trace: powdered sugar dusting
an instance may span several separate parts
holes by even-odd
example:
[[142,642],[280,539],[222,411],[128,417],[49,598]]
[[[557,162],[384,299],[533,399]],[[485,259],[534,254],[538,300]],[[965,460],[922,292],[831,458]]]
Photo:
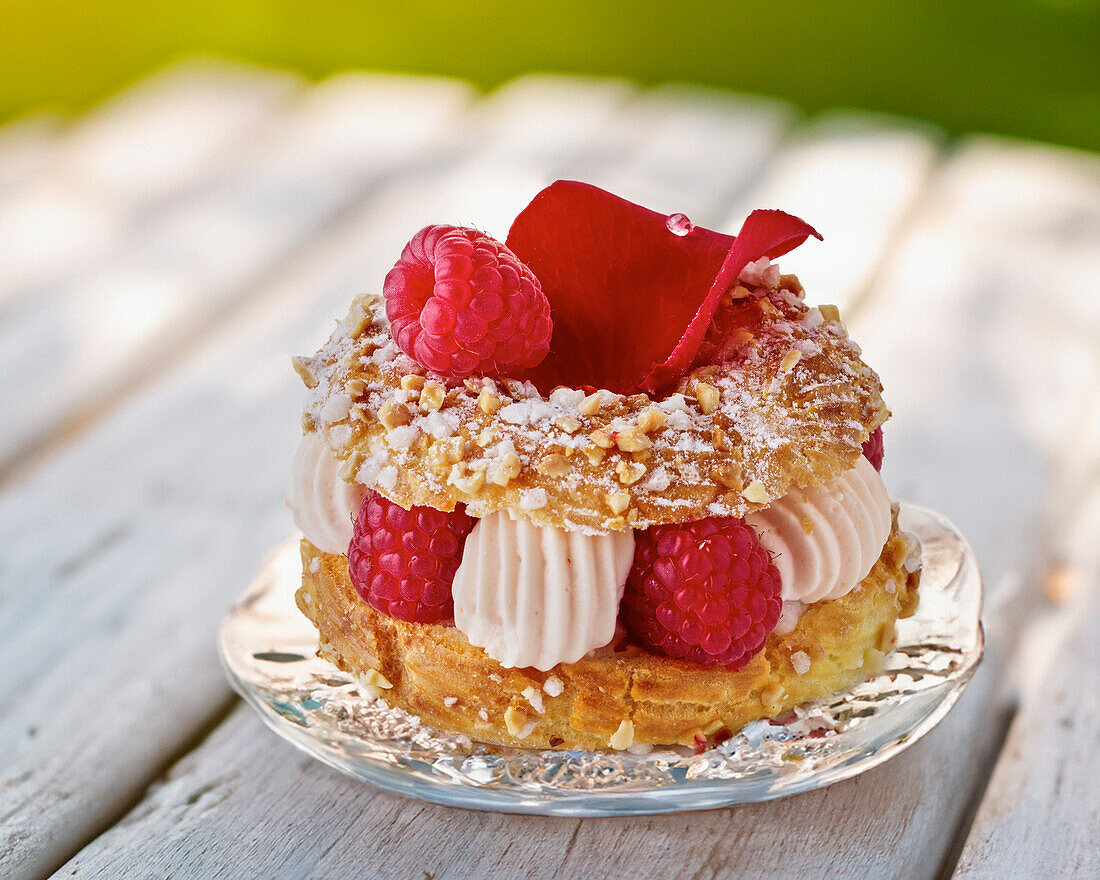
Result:
[[[364,296],[354,306],[362,315],[340,325],[315,357],[303,360],[316,382],[309,390],[304,425],[322,434],[338,459],[353,458],[355,478],[405,504],[423,504],[448,509],[461,502],[475,517],[506,507],[536,522],[589,533],[716,515],[742,516],[796,485],[817,485],[852,465],[870,428],[885,416],[875,375],[861,364],[842,324],[805,305],[796,278],[790,288],[776,266],[765,258],[747,267],[741,281],[760,286],[726,307],[750,330],[716,365],[697,369],[663,400],[560,387],[544,398],[531,383],[510,378],[453,380],[431,375],[398,351],[389,335],[380,300]],[[756,485],[751,501],[741,491]],[[658,416],[642,420],[648,407]]]

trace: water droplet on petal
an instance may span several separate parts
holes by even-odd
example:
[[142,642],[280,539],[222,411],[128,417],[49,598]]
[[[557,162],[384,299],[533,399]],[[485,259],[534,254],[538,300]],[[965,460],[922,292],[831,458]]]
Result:
[[678,236],[686,236],[694,229],[694,225],[686,215],[682,213],[673,213],[667,217],[666,225],[670,232]]

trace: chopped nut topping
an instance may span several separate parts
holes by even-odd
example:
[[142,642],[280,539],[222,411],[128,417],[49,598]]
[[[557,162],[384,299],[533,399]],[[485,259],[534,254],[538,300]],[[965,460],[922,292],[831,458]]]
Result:
[[356,307],[349,314],[344,322],[346,328],[350,336],[354,338],[358,337],[368,325],[370,320],[368,314],[364,309]]
[[496,441],[499,437],[499,430],[494,426],[487,426],[481,430],[475,442],[479,447],[484,448]]
[[590,464],[594,466],[600,464],[606,456],[606,449],[595,445],[586,445],[583,450],[588,458]]
[[780,276],[780,287],[800,296],[805,292],[799,278],[794,274],[787,273]]
[[504,714],[504,721],[509,734],[514,737],[521,738],[521,733],[523,733],[527,720],[523,713],[518,710],[514,707],[509,707]]
[[600,409],[601,403],[601,393],[597,391],[584,398],[577,408],[582,415],[588,416],[592,416]]
[[367,383],[362,378],[353,378],[347,382],[346,388],[349,394],[354,398],[360,397],[366,389]]
[[625,492],[618,492],[616,493],[608,493],[604,495],[604,500],[611,511],[616,514],[621,514],[629,508],[630,500],[630,494]]
[[529,685],[521,691],[524,697],[539,714],[543,714],[545,709],[541,690],[532,685]]
[[765,706],[769,706],[778,704],[785,694],[784,688],[777,684],[764,691],[761,696]]
[[801,523],[804,533],[808,535],[812,535],[814,530],[814,525],[812,520],[808,516],[802,517]]
[[702,732],[705,737],[709,738],[725,727],[724,722],[719,719],[709,722]]
[[635,462],[620,461],[616,466],[619,482],[625,485],[632,485],[640,480],[647,470],[646,465]]
[[369,667],[366,671],[358,675],[358,679],[361,683],[370,687],[375,687],[385,689],[391,689],[393,685],[379,670]]
[[710,471],[711,477],[718,483],[730,489],[740,489],[742,485],[742,478],[740,465],[735,461],[730,460],[713,466]]
[[471,393],[476,393],[483,387],[481,381],[477,379],[469,377],[463,380],[463,384],[467,391]]
[[714,386],[704,382],[695,382],[695,393],[701,412],[706,415],[712,414],[719,409],[721,397],[719,390]]
[[507,453],[495,462],[489,480],[493,483],[500,486],[507,486],[520,472],[522,467],[519,457],[514,453]]
[[481,491],[485,484],[485,473],[481,470],[469,471],[461,462],[452,466],[449,482],[456,487],[459,491],[470,495],[474,495]]
[[758,480],[753,480],[742,492],[742,496],[747,500],[753,503],[766,504],[771,500],[763,484]]
[[387,399],[378,410],[378,418],[381,424],[388,430],[401,426],[409,424],[412,418],[410,411],[405,404],[396,402],[392,399]]
[[630,426],[622,431],[615,432],[614,437],[614,442],[621,451],[628,452],[638,452],[652,447],[653,442],[647,435],[643,433],[635,426]]
[[609,449],[614,445],[614,441],[611,435],[606,431],[602,429],[597,429],[589,434],[589,439],[597,446],[603,449]]
[[784,356],[780,364],[780,372],[788,372],[796,366],[801,359],[801,353],[795,349],[790,349]]
[[754,341],[756,337],[750,330],[741,329],[734,332],[730,338],[730,345],[734,348],[739,348]]
[[607,527],[613,531],[619,531],[624,530],[627,526],[627,519],[620,515],[612,518],[607,521]]
[[437,382],[433,381],[429,381],[424,384],[420,394],[420,406],[423,411],[437,411],[442,408],[446,393],[444,386]]
[[408,374],[401,377],[400,384],[402,389],[419,391],[425,386],[425,377],[414,374]]
[[501,407],[502,403],[499,397],[488,387],[483,387],[479,393],[478,402],[478,406],[481,411],[488,415],[495,414]]
[[632,509],[628,511],[626,518],[626,523],[633,528],[636,524],[639,518],[637,509]]
[[818,307],[824,319],[829,322],[840,322],[840,313],[838,307],[832,304],[823,304]]
[[779,316],[780,313],[771,301],[766,297],[762,297],[757,301],[760,311],[765,315],[772,317]]
[[612,734],[609,740],[610,747],[617,750],[624,750],[630,747],[634,742],[634,725],[632,721],[628,719],[624,719],[620,724],[616,731]]
[[431,455],[444,464],[455,464],[465,460],[465,439],[460,435],[437,441],[431,448]]
[[539,473],[556,478],[565,476],[571,470],[571,466],[565,455],[558,453],[553,453],[545,456],[541,459],[536,468]]
[[294,370],[300,377],[307,388],[312,389],[316,387],[319,381],[312,369],[312,362],[310,358],[299,356],[294,356],[291,360]]
[[664,412],[658,409],[654,406],[651,406],[643,412],[638,422],[638,429],[642,432],[646,434],[659,430],[664,427],[667,421],[667,417]]
[[353,454],[342,461],[338,470],[338,476],[343,480],[347,482],[353,482],[355,478],[361,463],[360,455]]
[[563,431],[568,434],[573,434],[580,428],[581,424],[579,420],[571,416],[564,416],[556,419],[554,424]]
[[748,298],[753,294],[749,289],[742,285],[739,285],[729,292],[730,298],[733,300],[738,300]]
[[717,451],[728,451],[730,447],[726,434],[718,425],[714,425],[712,429],[712,444]]

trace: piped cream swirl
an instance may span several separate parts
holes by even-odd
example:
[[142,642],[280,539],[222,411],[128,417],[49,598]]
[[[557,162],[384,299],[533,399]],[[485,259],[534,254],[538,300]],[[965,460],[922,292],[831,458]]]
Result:
[[783,600],[806,604],[840,598],[852,590],[870,571],[880,556],[891,529],[891,504],[881,477],[866,458],[861,457],[854,468],[822,486],[793,490],[766,508],[746,516],[746,521],[757,533],[761,543],[771,554],[781,577]]
[[352,535],[354,520],[361,502],[367,490],[365,486],[345,481],[338,475],[339,463],[318,434],[310,432],[303,436],[293,458],[287,503],[291,510],[295,524],[312,544],[326,553],[346,555]]
[[633,558],[634,538],[630,530],[595,536],[534,525],[525,519],[514,519],[506,512],[494,512],[479,520],[467,538],[452,588],[456,627],[503,666],[547,670],[560,663],[572,663],[613,640],[619,603]]

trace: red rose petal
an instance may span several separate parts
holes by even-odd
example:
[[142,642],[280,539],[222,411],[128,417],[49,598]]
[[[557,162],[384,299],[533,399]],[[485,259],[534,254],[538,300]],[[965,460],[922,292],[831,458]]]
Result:
[[561,180],[540,192],[512,223],[506,245],[536,274],[549,300],[554,327],[549,355],[526,376],[545,391],[557,385],[602,387],[621,393],[635,390],[642,379],[676,347],[720,269],[734,238],[698,227],[682,237],[668,230],[667,216],[639,206],[586,183]]
[[672,385],[685,373],[697,354],[712,320],[721,295],[735,283],[746,266],[764,256],[774,259],[798,247],[811,235],[822,241],[822,236],[812,227],[799,218],[778,210],[755,210],[746,218],[705,298],[683,334],[679,343],[663,362],[656,363],[651,372],[639,384],[639,388],[652,394]]
[[506,245],[533,270],[549,300],[554,327],[549,356],[525,375],[545,392],[558,385],[606,388],[623,394],[643,390],[653,394],[663,392],[686,372],[701,344],[720,297],[747,264],[765,255],[778,257],[817,233],[802,221],[778,211],[756,211],[746,220],[738,239],[696,226],[682,236],[670,230],[668,216],[651,211],[591,185],[574,181],[558,181],[538,194],[513,222]]

